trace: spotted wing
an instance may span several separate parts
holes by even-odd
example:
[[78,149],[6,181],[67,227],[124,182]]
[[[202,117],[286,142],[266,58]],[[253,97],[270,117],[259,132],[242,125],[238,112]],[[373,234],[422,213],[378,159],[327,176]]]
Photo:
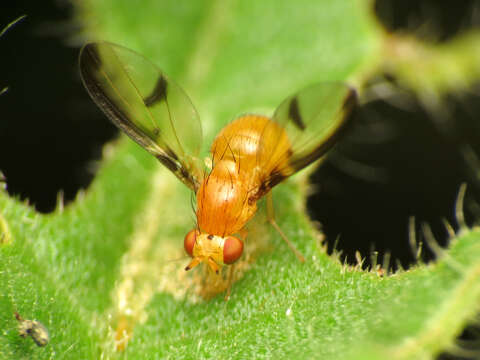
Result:
[[348,126],[351,118],[349,115],[355,107],[357,98],[355,90],[342,83],[319,83],[308,87],[286,98],[275,111],[272,120],[263,131],[264,135],[275,133],[274,127],[283,129],[288,139],[289,146],[280,143],[276,146],[266,146],[268,135],[262,136],[259,146],[258,157],[266,169],[270,169],[255,197],[259,198],[268,192],[271,188],[290,176],[322,157],[329,150],[333,147]]
[[85,44],[80,53],[80,74],[86,89],[94,101],[114,124],[122,130],[132,139],[152,154],[190,188],[196,191],[199,185],[200,172],[195,162],[201,145],[201,127],[198,114],[190,100],[183,90],[165,75],[159,68],[139,54],[121,46],[106,42]]

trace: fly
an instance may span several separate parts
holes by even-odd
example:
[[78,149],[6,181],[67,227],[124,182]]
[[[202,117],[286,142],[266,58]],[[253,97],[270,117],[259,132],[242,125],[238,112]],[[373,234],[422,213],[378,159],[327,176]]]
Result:
[[302,262],[303,257],[290,242],[274,221],[271,193],[272,188],[300,170],[324,156],[333,146],[349,124],[349,115],[356,103],[356,91],[342,83],[319,83],[308,87],[286,98],[279,106],[271,117],[259,115],[246,115],[239,117],[222,129],[211,146],[212,169],[204,175],[198,155],[201,143],[201,127],[198,114],[186,93],[156,66],[142,56],[121,46],[105,42],[85,44],[80,54],[80,71],[83,82],[90,96],[112,122],[136,142],[155,157],[196,194],[196,227],[187,233],[184,239],[184,247],[191,259],[185,270],[189,270],[204,262],[217,274],[222,266],[234,264],[242,255],[245,237],[245,226],[257,211],[257,203],[264,195],[267,199],[268,219]]

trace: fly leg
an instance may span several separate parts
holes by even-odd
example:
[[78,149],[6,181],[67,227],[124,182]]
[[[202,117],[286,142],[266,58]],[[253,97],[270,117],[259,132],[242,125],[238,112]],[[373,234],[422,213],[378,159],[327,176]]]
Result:
[[293,252],[300,262],[305,262],[305,258],[304,257],[295,247],[290,241],[280,228],[276,222],[274,218],[274,210],[272,193],[271,191],[266,194],[267,208],[267,219],[268,221],[274,228],[279,234],[286,243],[292,252]]
[[234,270],[235,264],[230,265],[230,266],[227,285],[226,293],[224,299],[226,301],[228,301],[230,297],[231,291],[231,290],[233,283]]

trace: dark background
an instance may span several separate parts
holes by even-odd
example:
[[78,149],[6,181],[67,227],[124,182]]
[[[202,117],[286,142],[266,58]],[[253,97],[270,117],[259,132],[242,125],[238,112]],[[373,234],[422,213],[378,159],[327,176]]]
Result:
[[[383,73],[370,80],[371,90],[379,85],[388,86],[393,93],[387,97],[371,100],[357,111],[355,125],[331,155],[328,162],[311,177],[318,191],[307,200],[311,217],[319,221],[327,237],[329,252],[335,248],[342,252],[342,259],[352,264],[356,263],[355,252],[359,250],[365,261],[365,266],[369,266],[372,252],[378,251],[378,263],[389,263],[392,270],[410,266],[417,261],[408,242],[409,220],[413,216],[417,243],[422,243],[421,261],[428,261],[436,256],[426,242],[425,233],[433,232],[434,242],[443,246],[447,245],[449,236],[445,225],[445,221],[458,231],[455,206],[461,184],[467,184],[467,194],[464,207],[467,223],[472,226],[479,217],[480,189],[478,179],[478,164],[473,164],[480,151],[480,125],[478,119],[480,112],[480,87],[473,86],[465,92],[446,94],[437,113],[426,108],[411,90],[399,86],[393,74]],[[480,25],[480,1],[386,1],[376,0],[375,5],[375,13],[388,31],[413,35],[428,43],[441,43]]]
[[104,117],[91,101],[79,80],[77,60],[80,43],[73,40],[79,29],[71,20],[72,10],[67,1],[15,1],[2,2],[0,14],[0,28],[24,14],[28,16],[8,31],[0,40],[0,46],[2,50],[0,88],[9,87],[8,92],[0,96],[1,119],[0,124],[0,167],[7,179],[7,187],[10,194],[26,199],[41,212],[49,212],[55,208],[58,192],[63,191],[65,200],[72,200],[79,189],[88,187],[94,176],[94,160],[100,159],[102,144],[116,135],[116,129]]
[[[473,87],[464,93],[450,94],[444,98],[442,105],[449,115],[441,118],[428,111],[409,89],[401,88],[391,74],[384,73],[371,80],[372,89],[379,84],[387,84],[394,92],[389,98],[376,98],[357,110],[353,127],[332,153],[330,159],[312,175],[314,193],[308,199],[309,216],[320,223],[326,235],[329,251],[342,251],[342,259],[355,264],[355,252],[359,251],[366,261],[364,266],[369,266],[372,250],[378,251],[378,262],[383,263],[386,253],[392,271],[412,264],[416,261],[408,244],[408,219],[414,216],[417,241],[425,242],[422,226],[428,225],[438,243],[445,246],[449,241],[443,220],[448,221],[456,230],[455,203],[461,183],[468,183],[465,214],[470,226],[480,217],[480,192],[477,168],[468,161],[467,153],[479,154],[480,129],[478,119],[480,113],[479,88]],[[86,93],[78,77],[77,60],[81,40],[74,40],[79,28],[71,19],[72,10],[67,1],[17,1],[4,2],[0,16],[0,28],[24,14],[29,15],[0,38],[2,74],[0,88],[9,87],[8,92],[0,96],[1,119],[0,124],[0,168],[6,176],[9,194],[29,201],[40,212],[51,212],[55,207],[60,190],[68,204],[80,189],[87,189],[95,174],[95,162],[100,160],[102,145],[117,135],[117,131],[96,107]],[[480,24],[480,1],[386,1],[376,0],[375,12],[388,31],[414,34],[426,42],[443,42]],[[421,260],[428,261],[434,258],[434,253],[425,245]],[[471,338],[471,327],[465,331],[464,338]]]

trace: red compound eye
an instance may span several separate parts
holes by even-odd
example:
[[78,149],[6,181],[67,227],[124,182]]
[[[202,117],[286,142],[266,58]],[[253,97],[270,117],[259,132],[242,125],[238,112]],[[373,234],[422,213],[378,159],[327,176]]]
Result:
[[193,250],[195,245],[196,239],[199,234],[199,231],[196,229],[194,229],[187,233],[187,234],[184,239],[184,247],[186,251],[189,255],[191,257],[193,257]]
[[233,236],[228,236],[230,237],[227,237],[224,243],[223,252],[223,262],[226,264],[231,264],[238,260],[242,254],[243,252],[243,242],[239,239]]

